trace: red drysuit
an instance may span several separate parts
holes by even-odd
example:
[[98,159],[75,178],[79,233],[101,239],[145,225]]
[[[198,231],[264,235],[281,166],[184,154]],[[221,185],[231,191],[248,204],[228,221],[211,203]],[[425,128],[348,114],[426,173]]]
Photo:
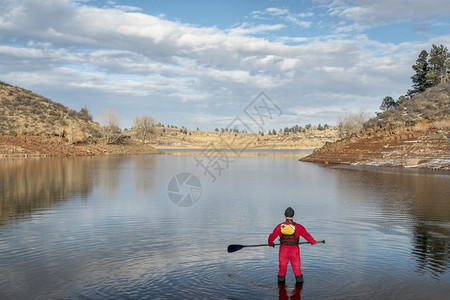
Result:
[[[287,221],[276,226],[272,233],[269,235],[268,242],[269,245],[272,245],[275,239],[279,237],[281,243],[279,251],[279,271],[278,275],[282,276],[286,275],[288,262],[290,261],[295,276],[299,276],[302,275],[301,269],[300,254],[300,250],[298,245],[286,245],[285,243],[292,244],[293,240],[298,244],[298,238],[301,236],[313,245],[317,243],[315,240],[306,230],[302,225],[294,223],[292,220],[287,220]],[[286,226],[291,226],[293,231],[292,236],[287,236],[284,234],[282,234],[282,227]]]

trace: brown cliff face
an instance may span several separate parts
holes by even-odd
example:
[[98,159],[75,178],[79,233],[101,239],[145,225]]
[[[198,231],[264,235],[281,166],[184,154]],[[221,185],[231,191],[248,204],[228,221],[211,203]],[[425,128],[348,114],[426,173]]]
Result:
[[433,169],[450,170],[450,82],[446,82],[426,91],[403,104],[382,114],[366,123],[366,128],[357,135],[337,141],[333,143],[328,143],[321,148],[315,150],[311,155],[301,159],[303,161],[336,164],[368,165],[377,166],[395,166]]

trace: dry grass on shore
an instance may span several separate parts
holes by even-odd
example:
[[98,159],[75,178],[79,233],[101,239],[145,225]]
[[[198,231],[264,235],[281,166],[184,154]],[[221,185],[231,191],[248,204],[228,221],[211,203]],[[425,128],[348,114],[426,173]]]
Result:
[[219,149],[313,149],[321,147],[327,142],[332,142],[338,140],[338,129],[333,127],[325,130],[319,130],[313,127],[305,132],[291,133],[279,133],[275,135],[248,133],[219,132],[215,131],[188,130],[185,134],[178,129],[158,127],[156,131],[155,136],[149,143],[157,149],[206,149],[210,148]]

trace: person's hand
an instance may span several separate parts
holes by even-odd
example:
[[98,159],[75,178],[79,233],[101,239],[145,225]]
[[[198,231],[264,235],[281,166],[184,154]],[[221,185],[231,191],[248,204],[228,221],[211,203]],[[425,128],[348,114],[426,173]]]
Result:
[[273,247],[274,249],[275,245],[273,242],[270,246],[269,244],[269,247]]
[[312,243],[310,244],[313,245],[317,244],[317,242],[315,241]]

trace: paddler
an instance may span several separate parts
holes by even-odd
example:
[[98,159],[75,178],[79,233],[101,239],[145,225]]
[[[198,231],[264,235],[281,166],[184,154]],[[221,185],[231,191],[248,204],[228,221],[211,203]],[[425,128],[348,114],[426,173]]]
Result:
[[299,243],[299,237],[301,236],[314,246],[316,243],[315,239],[310,235],[302,225],[298,224],[293,221],[294,211],[290,206],[285,210],[284,214],[286,221],[276,226],[272,233],[268,236],[268,245],[274,247],[273,243],[276,238],[280,237],[279,262],[278,283],[282,284],[285,282],[285,278],[287,271],[288,262],[290,262],[296,279],[296,283],[300,284],[303,283],[303,277],[301,269],[301,265]]

